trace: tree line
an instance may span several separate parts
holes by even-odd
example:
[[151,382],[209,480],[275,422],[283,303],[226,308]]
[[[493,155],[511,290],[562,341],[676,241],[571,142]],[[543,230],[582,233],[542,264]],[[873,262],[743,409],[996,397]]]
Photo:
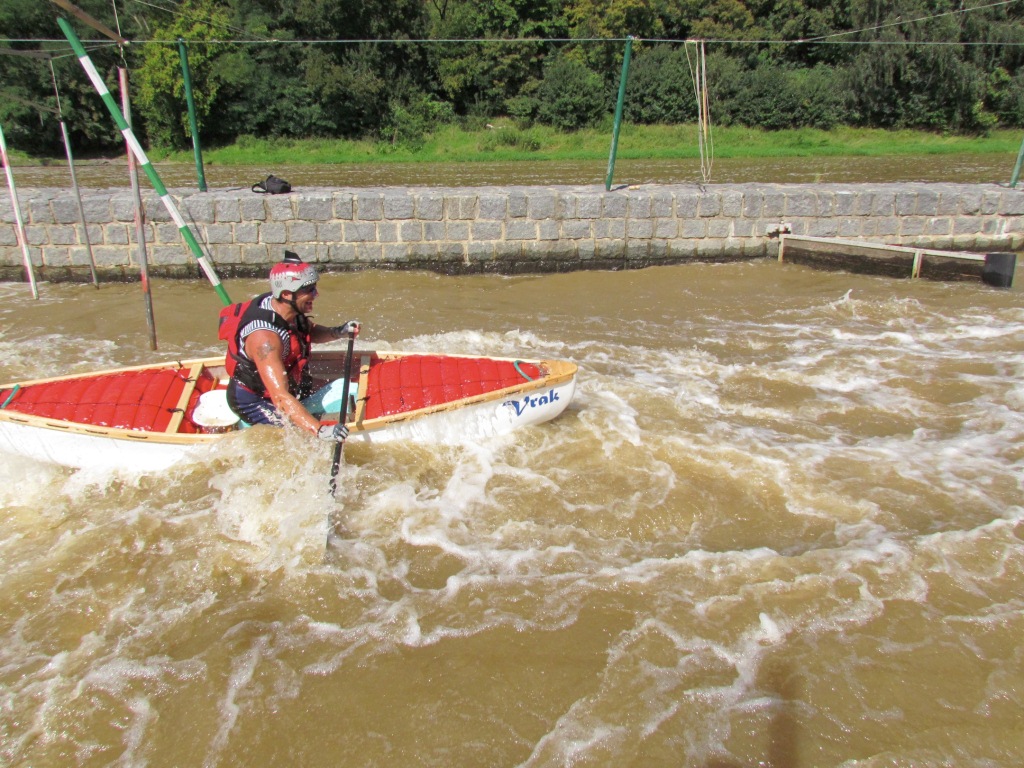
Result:
[[[1024,5],[1013,2],[980,3],[974,10],[955,0],[269,0],[80,0],[77,6],[133,42],[117,47],[71,17],[112,92],[116,90],[118,66],[129,69],[136,130],[151,147],[183,148],[191,144],[177,40],[186,41],[200,134],[204,145],[223,145],[255,138],[375,138],[382,147],[415,146],[438,125],[457,120],[470,129],[507,117],[522,128],[538,122],[568,131],[602,125],[613,114],[627,36],[635,37],[623,117],[634,123],[690,124],[698,118],[695,80],[697,45],[686,40],[706,40],[706,86],[713,123],[769,129],[847,125],[970,133],[1024,125]],[[0,122],[13,147],[40,155],[60,155],[62,144],[55,111],[58,105],[78,149],[102,153],[119,146],[121,139],[55,22],[59,7],[37,0],[3,0],[0,15]]]

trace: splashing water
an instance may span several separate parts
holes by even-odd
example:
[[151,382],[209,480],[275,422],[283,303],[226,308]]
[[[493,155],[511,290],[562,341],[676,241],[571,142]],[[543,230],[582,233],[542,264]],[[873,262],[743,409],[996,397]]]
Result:
[[[329,450],[296,430],[255,429],[231,436],[194,461],[158,475],[85,473],[5,456],[0,466],[3,524],[0,528],[0,761],[12,765],[663,765],[738,766],[1011,765],[1024,758],[1018,738],[1022,657],[1024,406],[1024,303],[1018,290],[877,279],[759,263],[514,278],[372,273],[323,277],[318,319],[363,319],[363,343],[387,348],[573,359],[582,369],[575,403],[555,422],[475,446],[348,446],[334,501],[328,491]],[[43,286],[43,302],[31,305],[19,286],[0,286],[4,380],[215,352],[216,299],[198,282],[155,287],[162,350],[144,350],[131,286]]]

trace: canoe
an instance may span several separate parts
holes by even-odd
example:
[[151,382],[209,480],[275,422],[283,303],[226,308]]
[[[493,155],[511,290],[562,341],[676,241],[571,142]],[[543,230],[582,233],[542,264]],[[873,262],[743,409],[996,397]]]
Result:
[[[157,471],[194,456],[199,449],[245,429],[228,410],[226,419],[224,396],[227,380],[223,357],[173,361],[0,385],[0,450],[71,467]],[[575,392],[577,365],[563,361],[357,350],[350,363],[351,387],[348,442],[373,444],[402,440],[454,444],[476,441],[554,419],[568,406]],[[346,356],[343,351],[314,351],[309,367],[317,385],[342,378]]]

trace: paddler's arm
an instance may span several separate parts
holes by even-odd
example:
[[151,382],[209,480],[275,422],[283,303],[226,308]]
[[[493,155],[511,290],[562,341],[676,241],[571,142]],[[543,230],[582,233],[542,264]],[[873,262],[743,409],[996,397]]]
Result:
[[340,326],[330,327],[313,323],[310,333],[310,338],[313,343],[325,343],[347,337],[350,332],[358,336],[361,325],[358,321],[352,320]]
[[245,342],[245,352],[254,362],[269,397],[276,408],[295,425],[317,435],[321,425],[289,391],[287,374],[282,358],[282,341],[276,332],[265,330],[258,330],[249,334]]

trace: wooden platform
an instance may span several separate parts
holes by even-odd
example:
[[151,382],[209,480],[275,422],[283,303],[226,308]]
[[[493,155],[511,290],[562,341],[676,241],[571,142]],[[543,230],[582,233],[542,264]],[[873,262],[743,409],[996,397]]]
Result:
[[[990,259],[986,254],[928,249],[841,239],[780,234],[779,260],[813,267],[904,278],[921,278],[937,280],[982,280],[990,282],[986,267]],[[1009,287],[1004,283],[998,283],[1004,287]],[[1012,272],[1009,279],[1012,284]]]

